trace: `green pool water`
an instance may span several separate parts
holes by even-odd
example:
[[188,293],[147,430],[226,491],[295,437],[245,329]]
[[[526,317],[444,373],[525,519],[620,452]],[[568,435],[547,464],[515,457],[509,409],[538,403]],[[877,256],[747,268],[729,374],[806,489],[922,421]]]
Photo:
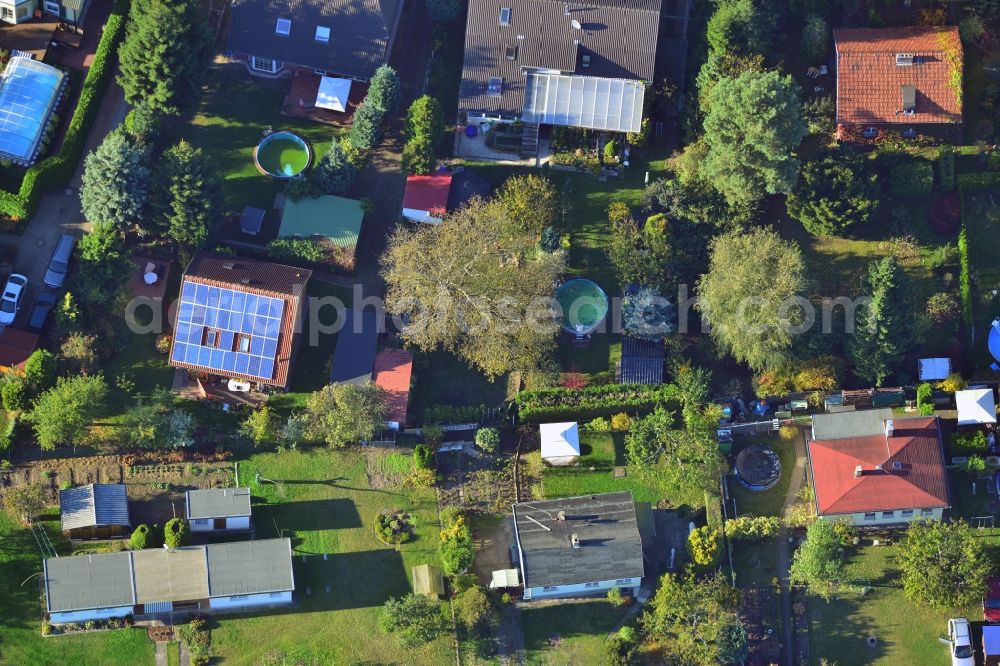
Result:
[[310,149],[303,139],[291,132],[277,132],[264,138],[258,146],[255,156],[258,166],[267,173],[278,178],[287,178],[297,175],[306,169],[310,160]]
[[557,288],[555,297],[562,310],[562,324],[566,331],[575,334],[587,334],[593,331],[604,319],[608,310],[608,300],[606,295],[600,287],[592,281],[584,278],[574,278],[564,283]]

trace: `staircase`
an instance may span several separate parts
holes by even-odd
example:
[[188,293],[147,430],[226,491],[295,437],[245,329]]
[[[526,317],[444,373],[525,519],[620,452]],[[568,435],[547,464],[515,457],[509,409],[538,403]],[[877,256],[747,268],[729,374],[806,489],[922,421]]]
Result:
[[536,159],[538,150],[539,126],[537,123],[530,123],[524,122],[523,127],[522,141],[520,155],[524,159]]

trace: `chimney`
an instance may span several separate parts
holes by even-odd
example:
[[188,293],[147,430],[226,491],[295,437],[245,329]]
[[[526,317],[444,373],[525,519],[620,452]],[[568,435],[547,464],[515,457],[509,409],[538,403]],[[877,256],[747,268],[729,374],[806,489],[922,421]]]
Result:
[[570,8],[568,4],[566,4],[565,7],[564,14],[565,16],[569,16],[570,14]]
[[565,511],[561,510],[557,512],[556,520],[561,522],[566,520],[566,516]]
[[235,267],[235,262],[229,261],[228,261],[223,264],[223,268],[229,270],[233,270]]
[[892,419],[888,419],[884,421],[884,430],[886,438],[889,439],[893,437],[894,431],[894,423]]
[[577,549],[581,548],[579,538],[577,534],[573,533],[571,536],[571,540],[572,548]]
[[856,478],[862,476],[863,470],[861,465],[857,465],[854,470],[854,475]]

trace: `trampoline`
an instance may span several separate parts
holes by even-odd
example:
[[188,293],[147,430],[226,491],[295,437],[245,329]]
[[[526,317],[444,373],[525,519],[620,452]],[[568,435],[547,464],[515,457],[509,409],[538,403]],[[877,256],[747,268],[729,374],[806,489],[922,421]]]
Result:
[[1000,319],[995,319],[992,323],[988,338],[988,348],[991,355],[996,361],[1000,361]]
[[259,171],[274,178],[285,179],[293,177],[303,172],[309,165],[311,158],[311,151],[307,143],[295,133],[288,131],[280,131],[268,135],[261,140],[254,152],[254,159]]
[[771,488],[779,481],[781,474],[781,465],[777,454],[771,447],[756,444],[743,449],[736,457],[736,475],[741,485],[752,491],[763,491]]
[[555,298],[561,308],[563,329],[567,332],[580,337],[588,335],[595,331],[605,318],[608,310],[608,299],[603,290],[593,281],[583,278],[574,278],[562,284],[556,289]]

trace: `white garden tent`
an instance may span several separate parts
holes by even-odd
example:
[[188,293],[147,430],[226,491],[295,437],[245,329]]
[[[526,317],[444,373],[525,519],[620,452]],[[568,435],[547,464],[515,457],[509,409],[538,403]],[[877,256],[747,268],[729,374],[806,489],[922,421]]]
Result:
[[955,395],[958,414],[957,421],[958,426],[969,425],[992,424],[997,423],[995,403],[992,388],[975,388],[956,392]]
[[351,88],[351,81],[346,79],[323,76],[320,82],[315,105],[319,108],[329,109],[342,112],[346,111],[349,96]]
[[541,454],[543,460],[553,465],[567,465],[575,463],[580,455],[580,449],[578,425],[575,421],[560,423],[540,424]]

